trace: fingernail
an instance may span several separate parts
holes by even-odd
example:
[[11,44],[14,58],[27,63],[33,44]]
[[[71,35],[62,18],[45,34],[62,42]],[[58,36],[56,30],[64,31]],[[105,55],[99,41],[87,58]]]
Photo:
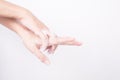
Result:
[[83,44],[79,42],[78,45],[82,45]]
[[50,65],[50,61],[46,60],[44,62],[46,65]]

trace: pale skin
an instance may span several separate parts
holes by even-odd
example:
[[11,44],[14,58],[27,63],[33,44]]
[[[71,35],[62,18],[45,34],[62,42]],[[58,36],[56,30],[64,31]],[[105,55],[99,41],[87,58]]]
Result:
[[40,61],[46,64],[50,64],[50,61],[46,55],[41,51],[39,50],[42,48],[43,48],[50,53],[54,53],[54,52],[58,46],[59,45],[67,45],[80,46],[81,44],[81,43],[77,41],[73,38],[69,37],[61,37],[57,36],[51,32],[50,31],[48,27],[39,20],[29,11],[22,7],[20,7],[14,4],[7,2],[3,0],[0,0],[0,23],[10,29],[15,32],[20,36],[23,41],[24,44],[28,50],[32,53],[39,59],[40,59]]

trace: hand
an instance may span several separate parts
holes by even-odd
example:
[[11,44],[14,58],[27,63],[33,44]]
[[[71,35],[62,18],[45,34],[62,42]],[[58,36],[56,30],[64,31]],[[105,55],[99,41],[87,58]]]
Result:
[[74,45],[78,46],[82,44],[81,43],[77,41],[73,38],[63,37],[56,36],[55,34],[51,33],[47,27],[33,15],[32,14],[32,13],[25,9],[16,5],[9,3],[5,1],[0,1],[0,11],[1,9],[0,18],[0,23],[4,25],[10,29],[16,32],[23,40],[23,42],[26,47],[30,51],[38,57],[42,62],[46,64],[50,64],[50,62],[48,58],[39,50],[44,47],[48,52],[53,53],[59,44],[60,45]]
[[[9,18],[13,18],[14,19],[23,25],[28,29],[32,31],[34,33],[39,36],[42,42],[42,48],[46,49],[47,48],[47,49],[50,48],[48,51],[54,52],[54,51],[57,46],[58,45],[56,45],[52,42],[55,42],[50,40],[56,40],[56,35],[55,35],[49,31],[49,30],[46,26],[45,24],[44,24],[40,21],[28,10],[24,8],[8,2],[6,1],[2,1],[4,0],[0,1],[0,9],[1,13],[0,11],[0,16]],[[52,46],[50,47],[46,47],[48,46]]]
[[[6,26],[12,30],[14,30],[22,39],[24,44],[29,51],[30,51],[44,63],[46,64],[50,64],[50,62],[48,58],[49,57],[44,56],[46,55],[44,54],[40,51],[41,45],[42,47],[42,42],[38,35],[34,34],[33,32],[29,30],[24,26],[19,23],[13,19],[5,18],[1,17],[0,19],[0,23],[1,23]],[[49,39],[51,39],[49,43],[49,46],[47,46],[46,50],[48,50],[48,52],[51,52],[55,50],[58,45],[74,45],[78,46],[82,44],[78,42],[75,40],[76,39],[65,37],[57,37],[53,39],[51,38]],[[52,45],[51,47],[51,43],[56,47],[54,49]]]

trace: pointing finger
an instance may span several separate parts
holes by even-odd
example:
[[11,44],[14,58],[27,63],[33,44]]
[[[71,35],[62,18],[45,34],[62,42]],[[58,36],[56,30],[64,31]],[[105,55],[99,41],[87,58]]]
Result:
[[81,44],[81,43],[77,41],[73,38],[67,37],[58,37],[57,40],[59,45],[73,45],[80,46]]

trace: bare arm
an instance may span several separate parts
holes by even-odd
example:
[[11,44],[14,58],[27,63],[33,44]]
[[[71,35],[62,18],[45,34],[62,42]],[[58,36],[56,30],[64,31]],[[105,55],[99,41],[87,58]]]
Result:
[[24,8],[16,5],[8,2],[4,0],[0,0],[0,16],[5,17],[17,19],[20,19],[29,12],[26,11],[29,11]]

